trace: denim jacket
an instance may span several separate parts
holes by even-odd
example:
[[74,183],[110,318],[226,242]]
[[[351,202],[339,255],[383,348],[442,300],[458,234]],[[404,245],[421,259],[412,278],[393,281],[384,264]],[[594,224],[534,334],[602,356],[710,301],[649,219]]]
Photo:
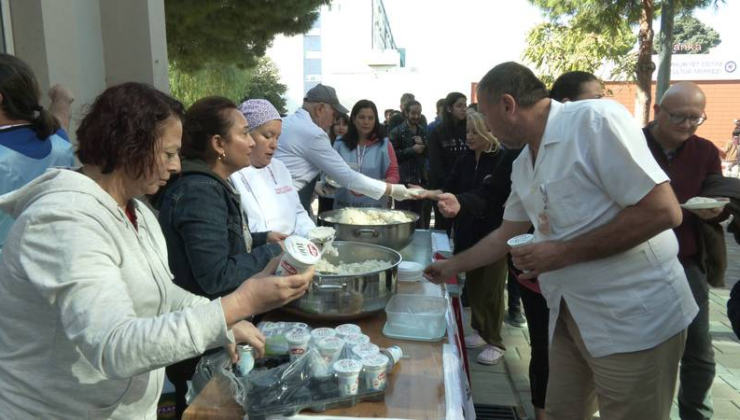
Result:
[[248,245],[249,239],[248,223],[241,209],[239,196],[231,185],[214,173],[206,163],[200,160],[183,159],[182,172],[169,182],[154,204],[159,206],[159,221],[167,243],[169,264],[176,284],[193,293],[212,298],[228,294],[248,278],[264,269],[270,259],[282,252],[279,244],[266,244],[267,232],[253,233],[251,250]]

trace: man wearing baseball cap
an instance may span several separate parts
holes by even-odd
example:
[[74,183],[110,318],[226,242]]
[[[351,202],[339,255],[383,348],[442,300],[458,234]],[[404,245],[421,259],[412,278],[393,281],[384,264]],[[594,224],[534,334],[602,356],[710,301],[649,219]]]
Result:
[[320,173],[323,172],[336,181],[343,187],[376,199],[388,195],[398,201],[411,198],[405,186],[397,184],[391,184],[368,177],[351,169],[342,157],[333,149],[327,132],[339,113],[348,114],[348,110],[340,104],[334,88],[319,83],[307,92],[304,98],[302,108],[283,120],[283,131],[274,157],[283,162],[291,174],[294,186],[298,192],[302,205],[311,214],[310,204],[316,182]]

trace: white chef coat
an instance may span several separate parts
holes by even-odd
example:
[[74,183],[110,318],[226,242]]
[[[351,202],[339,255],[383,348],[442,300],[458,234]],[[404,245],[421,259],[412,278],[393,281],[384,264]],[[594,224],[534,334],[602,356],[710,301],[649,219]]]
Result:
[[240,196],[242,209],[246,212],[249,223],[249,229],[253,232],[262,232],[269,231],[306,236],[309,230],[315,227],[315,224],[301,204],[290,174],[283,163],[277,159],[273,158],[270,164],[262,168],[247,167],[231,175],[230,179]]
[[[610,100],[589,100],[563,104],[553,101],[534,166],[528,145],[513,164],[511,194],[506,204],[504,219],[512,221],[531,221],[535,227],[535,241],[566,240],[577,237],[611,221],[626,207],[636,204],[658,184],[667,182],[668,178],[653,158],[641,129],[631,115],[619,104]],[[687,327],[698,311],[683,270],[677,258],[678,244],[673,231],[669,229],[625,252],[605,258],[573,265],[539,276],[541,289],[550,309],[550,338],[557,321],[561,299],[565,300],[578,326],[589,353],[594,357],[653,348]],[[549,234],[540,229],[538,217],[544,212],[549,220],[550,230]]]

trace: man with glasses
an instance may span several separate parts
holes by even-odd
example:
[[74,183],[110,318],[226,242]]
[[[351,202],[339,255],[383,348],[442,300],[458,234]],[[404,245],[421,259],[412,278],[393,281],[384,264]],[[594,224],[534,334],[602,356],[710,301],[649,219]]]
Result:
[[[705,112],[706,98],[701,89],[692,82],[680,82],[668,89],[658,104],[654,106],[655,119],[643,130],[653,156],[669,177],[675,194],[680,203],[701,195],[702,183],[709,174],[722,174],[719,150],[709,140],[696,136],[697,129],[707,118]],[[680,367],[679,412],[681,419],[711,419],[713,412],[711,397],[711,389],[715,373],[715,363],[709,327],[709,315],[708,286],[705,269],[702,265],[699,228],[701,223],[716,223],[724,219],[722,208],[701,210],[683,210],[683,223],[674,229],[679,245],[679,259],[684,270],[694,297],[700,309],[687,331],[687,340]]]

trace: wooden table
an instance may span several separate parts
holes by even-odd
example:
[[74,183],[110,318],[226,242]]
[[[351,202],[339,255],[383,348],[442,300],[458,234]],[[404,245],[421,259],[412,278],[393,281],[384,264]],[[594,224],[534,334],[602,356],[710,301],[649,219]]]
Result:
[[[434,343],[410,341],[386,338],[381,332],[386,319],[384,311],[375,316],[355,321],[370,338],[372,342],[381,347],[397,345],[402,348],[404,356],[390,374],[384,402],[362,402],[351,408],[329,410],[320,414],[357,417],[384,417],[410,419],[444,419],[446,414],[443,370],[442,365],[442,345],[447,340]],[[220,420],[243,419],[245,414],[243,410],[227,392],[227,384],[213,379],[187,409],[183,418],[187,420],[216,419]],[[399,282],[398,293],[431,294],[440,294],[439,287],[428,283],[407,283]],[[289,315],[279,312],[269,315],[269,320],[297,320]],[[309,321],[313,328],[325,326],[334,327],[337,323]],[[425,247],[426,240],[415,238],[415,242]],[[417,259],[427,258],[428,251],[421,254]],[[417,237],[423,235],[428,241],[429,235],[417,232]],[[307,411],[301,414],[312,414]]]

